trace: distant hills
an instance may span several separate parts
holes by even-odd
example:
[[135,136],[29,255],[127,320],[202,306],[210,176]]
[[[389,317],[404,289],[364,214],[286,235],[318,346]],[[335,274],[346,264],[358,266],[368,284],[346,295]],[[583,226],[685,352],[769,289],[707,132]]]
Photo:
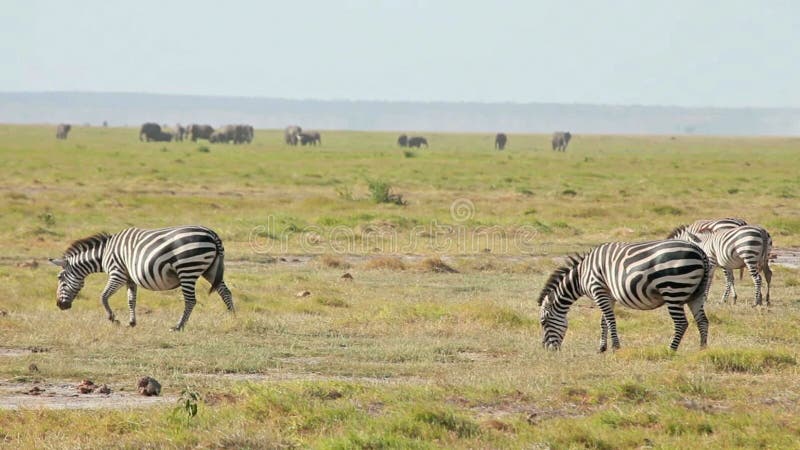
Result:
[[569,130],[575,133],[749,135],[800,135],[800,108],[692,108],[661,106],[629,106],[539,103],[399,102],[375,101],[334,101],[123,93],[44,92],[40,93],[0,93],[0,123],[67,123],[99,125],[106,120],[110,126],[136,126],[146,121],[171,124],[178,123],[208,123],[214,125],[230,123],[249,123],[258,128],[282,128],[290,123],[317,129],[470,132],[547,133],[557,130]]

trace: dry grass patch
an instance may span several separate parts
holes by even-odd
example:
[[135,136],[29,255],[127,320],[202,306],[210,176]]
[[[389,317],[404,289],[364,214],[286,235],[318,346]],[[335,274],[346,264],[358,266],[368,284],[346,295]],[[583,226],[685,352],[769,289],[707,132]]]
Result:
[[339,269],[348,269],[352,266],[342,258],[337,256],[325,254],[317,258],[317,261],[320,266],[324,268]]
[[458,273],[458,271],[447,264],[441,258],[437,257],[430,257],[421,261],[418,266],[419,269],[425,272],[444,273]]
[[364,268],[370,270],[384,270],[399,271],[406,270],[407,267],[401,258],[393,256],[378,256],[370,259],[364,264]]

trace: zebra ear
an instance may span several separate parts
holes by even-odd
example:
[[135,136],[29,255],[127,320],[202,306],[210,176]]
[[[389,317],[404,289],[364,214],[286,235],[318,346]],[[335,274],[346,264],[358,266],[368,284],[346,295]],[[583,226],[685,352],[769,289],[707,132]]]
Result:
[[53,264],[60,267],[65,268],[67,267],[68,263],[65,259],[52,259],[52,258],[48,260]]

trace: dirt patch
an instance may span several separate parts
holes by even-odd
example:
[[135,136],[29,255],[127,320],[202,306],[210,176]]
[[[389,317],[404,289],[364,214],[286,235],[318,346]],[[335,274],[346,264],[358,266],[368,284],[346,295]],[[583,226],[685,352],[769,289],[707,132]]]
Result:
[[60,382],[34,383],[24,382],[0,382],[0,409],[124,409],[145,407],[166,404],[173,404],[177,401],[177,397],[170,396],[148,397],[142,396],[133,390],[127,391],[116,389],[112,386],[111,394],[104,394],[99,392],[82,394],[76,389],[76,383]]
[[431,380],[418,377],[384,377],[350,376],[331,375],[309,372],[289,372],[277,369],[258,373],[191,373],[185,375],[193,377],[215,378],[220,380],[241,381],[334,381],[358,383],[385,385],[404,385],[408,384],[417,385],[432,384]]

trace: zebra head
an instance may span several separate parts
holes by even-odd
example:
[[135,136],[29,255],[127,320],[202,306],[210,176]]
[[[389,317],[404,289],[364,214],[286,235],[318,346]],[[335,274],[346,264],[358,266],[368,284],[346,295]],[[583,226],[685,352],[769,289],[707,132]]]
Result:
[[552,292],[543,300],[540,310],[540,321],[543,331],[542,345],[546,350],[555,351],[559,350],[565,336],[567,327],[567,320],[565,312],[560,314],[555,306],[555,299],[553,298],[556,294]]
[[61,272],[58,274],[57,305],[61,310],[65,310],[70,309],[75,298],[84,285],[85,276],[81,276],[66,259],[50,259],[50,262],[62,268]]

